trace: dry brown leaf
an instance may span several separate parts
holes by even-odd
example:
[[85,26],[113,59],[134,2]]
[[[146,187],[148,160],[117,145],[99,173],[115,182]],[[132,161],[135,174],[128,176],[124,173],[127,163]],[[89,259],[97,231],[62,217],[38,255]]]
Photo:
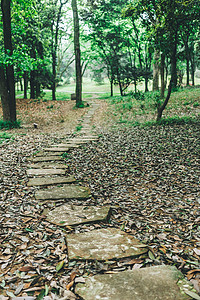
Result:
[[31,271],[35,269],[33,266],[24,266],[20,268],[19,271],[22,272],[27,272]]
[[70,289],[74,284],[74,280],[70,282],[66,287],[67,290],[71,290]]

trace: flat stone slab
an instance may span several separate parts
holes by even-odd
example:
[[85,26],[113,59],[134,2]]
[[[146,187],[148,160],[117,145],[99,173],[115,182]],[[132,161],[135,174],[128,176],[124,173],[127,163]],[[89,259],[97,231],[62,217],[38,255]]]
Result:
[[62,184],[75,183],[76,181],[76,179],[72,176],[68,176],[70,177],[51,177],[33,178],[29,179],[27,186],[46,186],[51,185]]
[[56,161],[63,161],[63,158],[60,156],[43,156],[41,157],[37,156],[39,157],[34,157],[29,159],[29,161],[34,162],[41,162]]
[[73,226],[87,223],[95,223],[103,221],[107,221],[109,218],[111,210],[110,206],[95,207],[93,206],[73,206],[66,204],[68,205],[63,205],[58,207],[53,210],[46,212],[47,220],[55,224],[62,226]]
[[48,152],[50,151],[51,152],[65,152],[69,151],[69,147],[61,147],[63,148],[57,147],[54,147],[50,148],[45,148],[44,150]]
[[77,185],[66,185],[62,187],[54,187],[56,188],[42,190],[36,191],[35,196],[36,199],[39,200],[50,200],[69,199],[75,199],[73,198],[81,199],[85,199],[89,198],[90,194],[90,192],[89,188],[84,187]]
[[67,147],[69,151],[69,148],[78,148],[78,147],[77,143],[73,144],[75,143],[63,143],[65,144],[60,144],[50,145],[56,149],[58,148],[56,147],[63,149],[61,148],[66,148],[67,150]]
[[35,169],[65,169],[69,167],[65,164],[58,163],[46,162],[40,162],[38,163],[33,163],[27,166],[28,168]]
[[124,300],[181,300],[192,299],[183,292],[181,286],[180,289],[177,283],[178,280],[182,281],[183,275],[173,266],[167,266],[163,265],[161,266],[150,267],[121,272],[116,274],[112,274],[96,275],[92,277],[87,278],[86,283],[82,284],[79,283],[76,287],[75,292],[85,300]]
[[51,156],[59,156],[62,154],[59,152],[50,152],[52,153],[48,152],[42,151],[38,153],[34,156],[36,157]]
[[33,176],[48,175],[65,175],[66,171],[67,170],[59,169],[29,169],[26,171],[28,176]]
[[148,250],[147,246],[142,244],[136,239],[132,236],[118,229],[112,228],[106,228],[83,233],[75,234],[71,234],[67,237],[68,243],[68,251],[70,260],[75,260],[79,259],[84,260],[101,260],[101,261],[113,259],[117,259],[137,256],[147,252]]

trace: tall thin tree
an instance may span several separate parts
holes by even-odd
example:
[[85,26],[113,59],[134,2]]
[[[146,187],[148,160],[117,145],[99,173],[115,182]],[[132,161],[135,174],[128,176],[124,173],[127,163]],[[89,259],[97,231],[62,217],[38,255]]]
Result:
[[81,62],[81,57],[80,44],[80,40],[79,35],[80,37],[79,24],[79,18],[78,13],[77,4],[76,0],[72,0],[71,4],[72,6],[73,13],[74,31],[74,50],[75,54],[76,78],[76,107],[80,107],[80,106],[82,103],[82,81]]
[[[16,108],[15,89],[14,72],[13,63],[8,63],[5,67],[2,62],[2,64],[0,64],[0,92],[3,111],[3,117],[4,121],[8,121],[15,122],[16,120]],[[5,55],[8,56],[12,56],[13,52],[11,34],[11,0],[1,0],[1,7],[3,23],[3,29],[4,43]]]

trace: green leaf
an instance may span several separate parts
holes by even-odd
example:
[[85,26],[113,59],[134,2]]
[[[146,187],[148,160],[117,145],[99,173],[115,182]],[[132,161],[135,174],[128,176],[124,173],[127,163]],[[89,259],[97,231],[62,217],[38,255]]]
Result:
[[58,272],[62,269],[64,265],[64,261],[62,261],[58,263],[56,267],[56,271]]
[[44,298],[45,294],[45,289],[42,289],[40,293],[37,297],[37,300],[40,300]]
[[193,299],[200,300],[200,296],[197,294],[191,291],[185,290],[184,289],[185,294],[186,294],[193,298]]
[[155,260],[155,258],[154,254],[150,251],[149,250],[148,255],[151,260]]
[[29,228],[25,228],[26,231],[29,232],[33,232],[33,229]]
[[45,296],[47,296],[49,292],[49,288],[45,283]]

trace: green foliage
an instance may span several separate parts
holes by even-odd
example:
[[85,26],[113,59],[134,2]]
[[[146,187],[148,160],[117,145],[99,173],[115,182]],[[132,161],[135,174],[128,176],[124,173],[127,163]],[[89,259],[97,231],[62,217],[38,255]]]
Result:
[[80,130],[84,127],[82,125],[78,125],[76,128],[76,131],[82,131]]
[[6,130],[16,128],[20,128],[21,122],[19,121],[14,121],[16,122],[10,121],[6,121],[0,120],[0,129],[8,129]]
[[0,145],[2,143],[6,140],[8,140],[12,138],[12,135],[8,134],[5,132],[0,132]]
[[196,102],[194,104],[193,102],[193,107],[197,107],[200,106],[200,103]]
[[69,157],[70,157],[68,152],[64,152],[62,155],[63,158],[65,159],[69,159]]
[[84,108],[85,106],[83,102],[79,103],[75,106],[78,108]]
[[47,106],[47,109],[51,109],[55,106],[53,105],[49,105],[51,106]]

